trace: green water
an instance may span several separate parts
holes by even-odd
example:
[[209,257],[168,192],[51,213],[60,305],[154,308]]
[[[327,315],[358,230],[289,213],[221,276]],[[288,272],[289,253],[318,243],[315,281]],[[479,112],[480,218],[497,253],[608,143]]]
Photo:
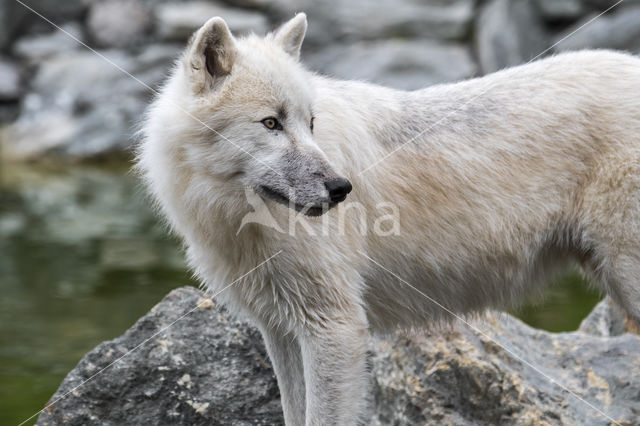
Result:
[[602,294],[592,289],[577,270],[570,268],[545,290],[544,297],[538,301],[527,304],[517,309],[513,310],[513,314],[532,326],[554,332],[572,331],[576,329],[580,323],[592,310],[595,305],[603,298]]
[[168,237],[150,210],[136,179],[126,175],[125,168],[67,168],[49,169],[26,167],[5,168],[1,171],[0,202],[0,396],[0,425],[18,424],[42,408],[66,374],[86,352],[102,341],[118,336],[173,288],[190,283],[177,242]]
[[[18,424],[42,408],[69,370],[73,368],[82,356],[100,342],[120,335],[174,287],[194,283],[190,280],[176,241],[169,238],[152,213],[136,179],[127,175],[125,167],[61,167],[5,166],[0,172],[0,344],[0,425]],[[548,292],[545,303],[519,310],[518,315],[534,326],[559,331],[574,329],[599,299],[598,295],[587,292],[575,273],[570,273]]]

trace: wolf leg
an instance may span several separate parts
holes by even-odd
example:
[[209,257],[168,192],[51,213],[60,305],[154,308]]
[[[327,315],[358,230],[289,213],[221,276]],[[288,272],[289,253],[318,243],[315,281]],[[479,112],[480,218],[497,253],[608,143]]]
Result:
[[293,333],[285,334],[278,330],[263,328],[261,331],[266,344],[267,350],[276,374],[281,396],[281,400],[286,426],[300,426],[305,424],[305,388],[303,367],[300,346],[296,337]]
[[630,131],[629,140],[624,142],[633,149],[619,151],[611,158],[603,160],[594,174],[593,180],[586,188],[579,212],[584,235],[583,240],[590,254],[588,269],[593,271],[597,282],[637,322],[640,322],[640,157],[635,147],[640,146],[640,136]]
[[639,326],[640,324],[640,250],[636,249],[634,250],[628,250],[626,253],[617,255],[612,259],[607,259],[598,274],[601,282],[609,294],[627,313]]
[[338,317],[330,319],[324,323],[321,329],[308,330],[300,339],[304,368],[304,374],[306,386],[306,425],[356,425],[363,411],[368,381],[366,373],[366,349],[367,327],[363,311],[351,316],[347,316],[343,313]]

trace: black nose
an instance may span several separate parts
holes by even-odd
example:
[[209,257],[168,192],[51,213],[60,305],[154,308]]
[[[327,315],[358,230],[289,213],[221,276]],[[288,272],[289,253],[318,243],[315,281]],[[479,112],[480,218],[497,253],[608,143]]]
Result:
[[347,179],[338,177],[331,179],[325,182],[325,186],[329,193],[329,197],[332,202],[337,203],[341,202],[345,200],[347,195],[351,192],[352,188],[351,183]]

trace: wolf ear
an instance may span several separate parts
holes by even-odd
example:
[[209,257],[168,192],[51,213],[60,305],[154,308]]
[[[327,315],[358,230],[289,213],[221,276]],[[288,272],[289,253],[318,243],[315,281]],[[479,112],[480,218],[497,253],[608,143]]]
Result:
[[227,25],[223,19],[219,17],[214,17],[209,20],[197,31],[193,37],[188,50],[187,65],[190,69],[195,90],[198,92],[207,87],[213,87],[230,73],[237,54],[237,50],[235,41]]
[[274,39],[285,51],[296,59],[298,59],[300,55],[300,51],[303,40],[306,33],[307,25],[306,13],[298,13],[290,20],[281,26],[274,34]]

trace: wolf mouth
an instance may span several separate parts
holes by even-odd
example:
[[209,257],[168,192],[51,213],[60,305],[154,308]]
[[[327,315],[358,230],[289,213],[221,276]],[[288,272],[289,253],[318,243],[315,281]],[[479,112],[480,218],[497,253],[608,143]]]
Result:
[[288,197],[276,190],[262,184],[257,192],[267,198],[291,208],[308,216],[319,216],[325,213],[336,205],[338,204],[334,202],[326,202],[318,204],[312,204],[302,205],[294,202]]

